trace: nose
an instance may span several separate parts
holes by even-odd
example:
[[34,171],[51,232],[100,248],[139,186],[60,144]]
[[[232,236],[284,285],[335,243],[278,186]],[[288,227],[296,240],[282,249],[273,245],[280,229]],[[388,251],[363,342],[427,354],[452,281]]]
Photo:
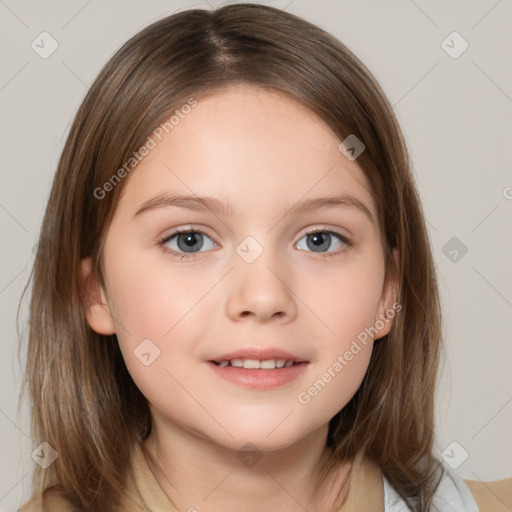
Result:
[[255,321],[261,323],[266,322],[275,317],[282,323],[288,323],[296,317],[297,311],[297,306],[293,289],[293,284],[290,272],[283,269],[283,265],[279,265],[274,258],[264,257],[265,252],[255,261],[249,264],[242,260],[236,262],[235,267],[230,274],[228,287],[229,295],[226,305],[228,317],[237,322],[243,321],[247,317],[253,317]]

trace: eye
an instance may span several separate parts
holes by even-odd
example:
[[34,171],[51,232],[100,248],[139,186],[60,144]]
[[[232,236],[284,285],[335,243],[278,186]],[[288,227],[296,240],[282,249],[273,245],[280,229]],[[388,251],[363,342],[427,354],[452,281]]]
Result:
[[[171,256],[183,259],[192,257],[203,248],[210,249],[217,245],[211,239],[205,232],[197,229],[184,228],[186,229],[177,229],[171,234],[160,241],[159,244],[165,252],[171,254]],[[212,243],[210,244],[206,241],[208,240]]]
[[[158,242],[163,251],[180,260],[192,258],[203,249],[208,250],[213,248],[218,245],[203,231],[199,229],[183,228],[179,228]],[[349,239],[337,231],[330,229],[316,228],[306,232],[303,237],[295,246],[299,249],[305,249],[301,245],[302,240],[306,239],[306,247],[312,252],[316,253],[321,257],[325,258],[338,255],[352,245]],[[335,252],[323,252],[334,245]]]
[[[319,253],[323,257],[335,256],[344,251],[347,247],[352,245],[349,239],[335,230],[316,228],[306,232],[304,237],[297,243],[297,248],[302,249],[305,248],[300,246],[301,242],[305,239],[306,248],[315,253]],[[333,243],[335,245],[334,249],[338,248],[338,250],[325,254],[324,251],[332,247]]]

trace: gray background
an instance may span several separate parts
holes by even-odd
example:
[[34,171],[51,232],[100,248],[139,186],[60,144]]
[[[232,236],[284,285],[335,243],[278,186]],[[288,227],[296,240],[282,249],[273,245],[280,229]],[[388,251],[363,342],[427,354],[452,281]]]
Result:
[[[464,478],[490,480],[512,477],[512,345],[511,341],[512,315],[512,245],[511,100],[512,6],[510,0],[453,1],[449,2],[420,0],[368,1],[287,0],[262,2],[285,9],[323,27],[344,42],[372,71],[390,99],[406,137],[424,207],[440,281],[445,318],[446,358],[438,393],[437,452]],[[0,355],[0,511],[13,510],[26,498],[32,465],[27,406],[23,401],[18,415],[17,404],[21,372],[16,355],[15,314],[22,288],[28,277],[36,240],[57,162],[72,119],[87,90],[106,60],[130,37],[151,22],[188,7],[220,7],[220,1],[205,2],[64,0],[47,2],[0,0],[0,85],[1,139],[0,224],[2,233],[0,279],[1,334]],[[45,30],[59,43],[56,51],[44,60],[30,45]],[[456,58],[447,54],[462,49],[461,42],[452,36],[442,43],[455,30],[470,46]]]

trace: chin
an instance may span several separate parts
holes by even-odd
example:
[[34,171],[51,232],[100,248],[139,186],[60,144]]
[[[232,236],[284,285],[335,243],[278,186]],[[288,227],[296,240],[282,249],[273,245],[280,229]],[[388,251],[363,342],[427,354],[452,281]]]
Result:
[[270,424],[261,423],[250,425],[241,424],[237,429],[231,425],[227,428],[231,436],[227,434],[212,440],[226,447],[235,451],[246,450],[257,450],[261,452],[269,452],[281,450],[291,447],[309,433],[306,431],[291,430],[279,424],[281,419]]

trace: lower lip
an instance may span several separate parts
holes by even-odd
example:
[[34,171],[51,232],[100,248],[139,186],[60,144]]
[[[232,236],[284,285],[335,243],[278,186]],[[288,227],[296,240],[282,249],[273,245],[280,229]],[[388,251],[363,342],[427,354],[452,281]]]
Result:
[[222,378],[246,388],[260,390],[267,390],[277,388],[290,382],[296,379],[304,373],[308,365],[306,361],[293,366],[276,369],[267,370],[263,369],[248,369],[229,366],[220,366],[210,361],[206,363]]

